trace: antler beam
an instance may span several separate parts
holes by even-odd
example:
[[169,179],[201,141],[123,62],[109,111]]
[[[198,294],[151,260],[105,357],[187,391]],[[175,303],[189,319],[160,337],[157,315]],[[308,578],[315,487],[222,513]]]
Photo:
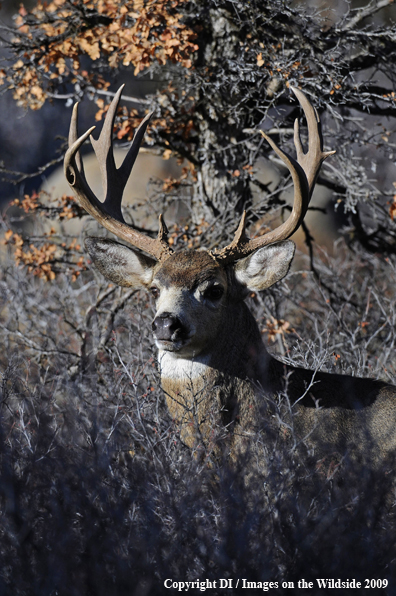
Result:
[[245,225],[246,213],[244,212],[233,240],[229,245],[222,249],[217,249],[212,252],[213,257],[222,262],[231,262],[245,257],[260,248],[288,238],[297,230],[304,218],[307,211],[317,177],[322,163],[328,156],[333,155],[335,151],[324,152],[320,120],[317,112],[310,103],[304,94],[298,89],[291,87],[303,110],[307,121],[308,131],[308,150],[306,154],[302,146],[298,120],[296,119],[294,127],[294,142],[297,154],[297,161],[279,148],[273,140],[261,131],[262,135],[285,164],[291,174],[294,186],[294,198],[292,211],[288,219],[277,228],[259,237],[249,240],[245,233]]
[[[159,231],[156,240],[142,233],[125,223],[121,209],[122,196],[140,148],[151,114],[146,116],[136,131],[130,148],[120,168],[116,168],[113,151],[112,134],[115,116],[124,85],[117,92],[110,105],[103,128],[98,140],[92,139],[91,133],[95,127],[90,128],[84,135],[78,137],[78,103],[74,105],[69,134],[69,147],[65,155],[64,168],[66,179],[75,193],[78,204],[98,221],[101,225],[121,239],[149,254],[158,260],[163,260],[173,252],[167,242],[167,229],[162,216],[159,217]],[[84,172],[83,165],[79,151],[82,145],[89,136],[99,163],[105,197],[104,203],[100,202],[89,187]]]

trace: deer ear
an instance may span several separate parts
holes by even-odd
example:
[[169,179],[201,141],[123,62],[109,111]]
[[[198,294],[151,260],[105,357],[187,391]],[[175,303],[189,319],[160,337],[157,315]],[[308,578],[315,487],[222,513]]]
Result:
[[152,282],[154,268],[157,263],[155,260],[112,240],[101,238],[89,237],[85,239],[85,246],[91,257],[95,265],[106,278],[116,284],[122,286],[138,288],[145,288]]
[[235,274],[237,281],[250,290],[255,291],[263,290],[270,287],[285,276],[288,272],[295,250],[295,246],[293,242],[289,241],[283,241],[262,248],[245,258],[238,261],[235,265]]

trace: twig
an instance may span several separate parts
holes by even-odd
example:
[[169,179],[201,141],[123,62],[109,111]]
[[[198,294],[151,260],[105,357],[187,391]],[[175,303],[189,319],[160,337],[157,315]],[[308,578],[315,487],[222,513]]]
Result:
[[358,10],[355,16],[348,21],[343,28],[339,29],[339,31],[347,31],[352,29],[363,20],[368,17],[371,16],[380,10],[394,3],[394,0],[381,0],[377,2],[371,2],[366,6]]

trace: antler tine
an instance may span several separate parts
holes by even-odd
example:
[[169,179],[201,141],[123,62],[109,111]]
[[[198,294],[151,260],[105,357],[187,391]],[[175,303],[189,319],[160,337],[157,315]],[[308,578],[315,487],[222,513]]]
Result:
[[[78,139],[78,109],[79,101],[73,107],[68,139],[68,146],[71,147]],[[79,151],[76,155],[76,164],[80,173],[80,175],[85,177],[83,165]]]
[[99,138],[96,141],[91,135],[90,139],[99,163],[103,188],[105,192],[104,207],[107,212],[121,221],[124,221],[121,209],[122,196],[127,182],[139,151],[139,149],[152,114],[151,112],[144,118],[135,132],[132,143],[119,169],[116,168],[114,157],[113,148],[112,133],[117,110],[120,100],[124,85],[122,85],[115,95],[111,103]]
[[167,230],[161,214],[158,236],[155,240],[139,232],[124,222],[121,210],[121,203],[123,191],[135,161],[151,114],[145,117],[136,132],[131,146],[121,167],[117,170],[114,160],[111,135],[116,111],[123,87],[121,87],[114,98],[107,114],[101,135],[97,141],[91,138],[92,143],[100,165],[102,180],[106,196],[103,204],[99,201],[90,188],[86,180],[79,151],[82,145],[96,127],[91,127],[85,134],[78,138],[77,131],[78,104],[74,105],[69,134],[69,147],[65,155],[64,168],[66,178],[74,192],[79,205],[97,220],[105,228],[123,240],[151,255],[158,260],[163,260],[173,252],[167,242]]
[[121,205],[122,197],[126,181],[123,185],[118,176],[114,158],[112,135],[115,118],[121,95],[124,85],[122,85],[115,95],[109,107],[99,138],[96,140],[90,134],[90,140],[99,164],[103,188],[105,196],[103,204],[104,209],[111,215],[120,221],[124,221],[121,209]]
[[288,219],[274,230],[254,239],[249,240],[245,233],[245,211],[242,217],[234,238],[230,245],[222,249],[213,251],[212,255],[218,260],[224,262],[231,262],[247,256],[259,248],[287,239],[297,230],[306,214],[320,167],[325,158],[335,153],[335,151],[323,152],[323,145],[320,120],[316,111],[302,92],[292,87],[292,89],[304,111],[307,122],[309,143],[308,152],[304,153],[300,137],[298,120],[295,121],[294,134],[294,142],[297,154],[297,161],[277,146],[275,142],[262,131],[260,132],[287,167],[292,177],[294,188],[294,198],[292,211]]
[[100,203],[88,185],[85,176],[82,162],[79,150],[82,145],[89,136],[95,127],[91,127],[85,134],[78,138],[77,135],[78,111],[78,103],[76,103],[73,108],[69,134],[69,147],[65,155],[64,164],[64,170],[67,181],[72,188],[79,188],[81,195],[79,202],[80,206],[88,212],[91,207],[99,207]]
[[308,152],[304,153],[301,141],[299,123],[298,119],[295,120],[294,127],[294,142],[297,154],[297,161],[302,167],[306,175],[309,187],[310,195],[312,195],[318,173],[322,163],[326,158],[336,153],[336,151],[323,152],[323,144],[322,129],[320,119],[316,109],[311,104],[303,93],[297,88],[291,87],[304,111],[307,122],[308,132]]

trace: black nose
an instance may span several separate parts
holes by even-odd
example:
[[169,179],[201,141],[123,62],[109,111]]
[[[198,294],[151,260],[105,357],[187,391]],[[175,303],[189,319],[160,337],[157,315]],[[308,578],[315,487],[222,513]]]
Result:
[[185,329],[178,317],[169,313],[165,312],[157,316],[152,323],[152,329],[157,339],[167,341],[173,341],[177,339],[181,339],[185,333]]

